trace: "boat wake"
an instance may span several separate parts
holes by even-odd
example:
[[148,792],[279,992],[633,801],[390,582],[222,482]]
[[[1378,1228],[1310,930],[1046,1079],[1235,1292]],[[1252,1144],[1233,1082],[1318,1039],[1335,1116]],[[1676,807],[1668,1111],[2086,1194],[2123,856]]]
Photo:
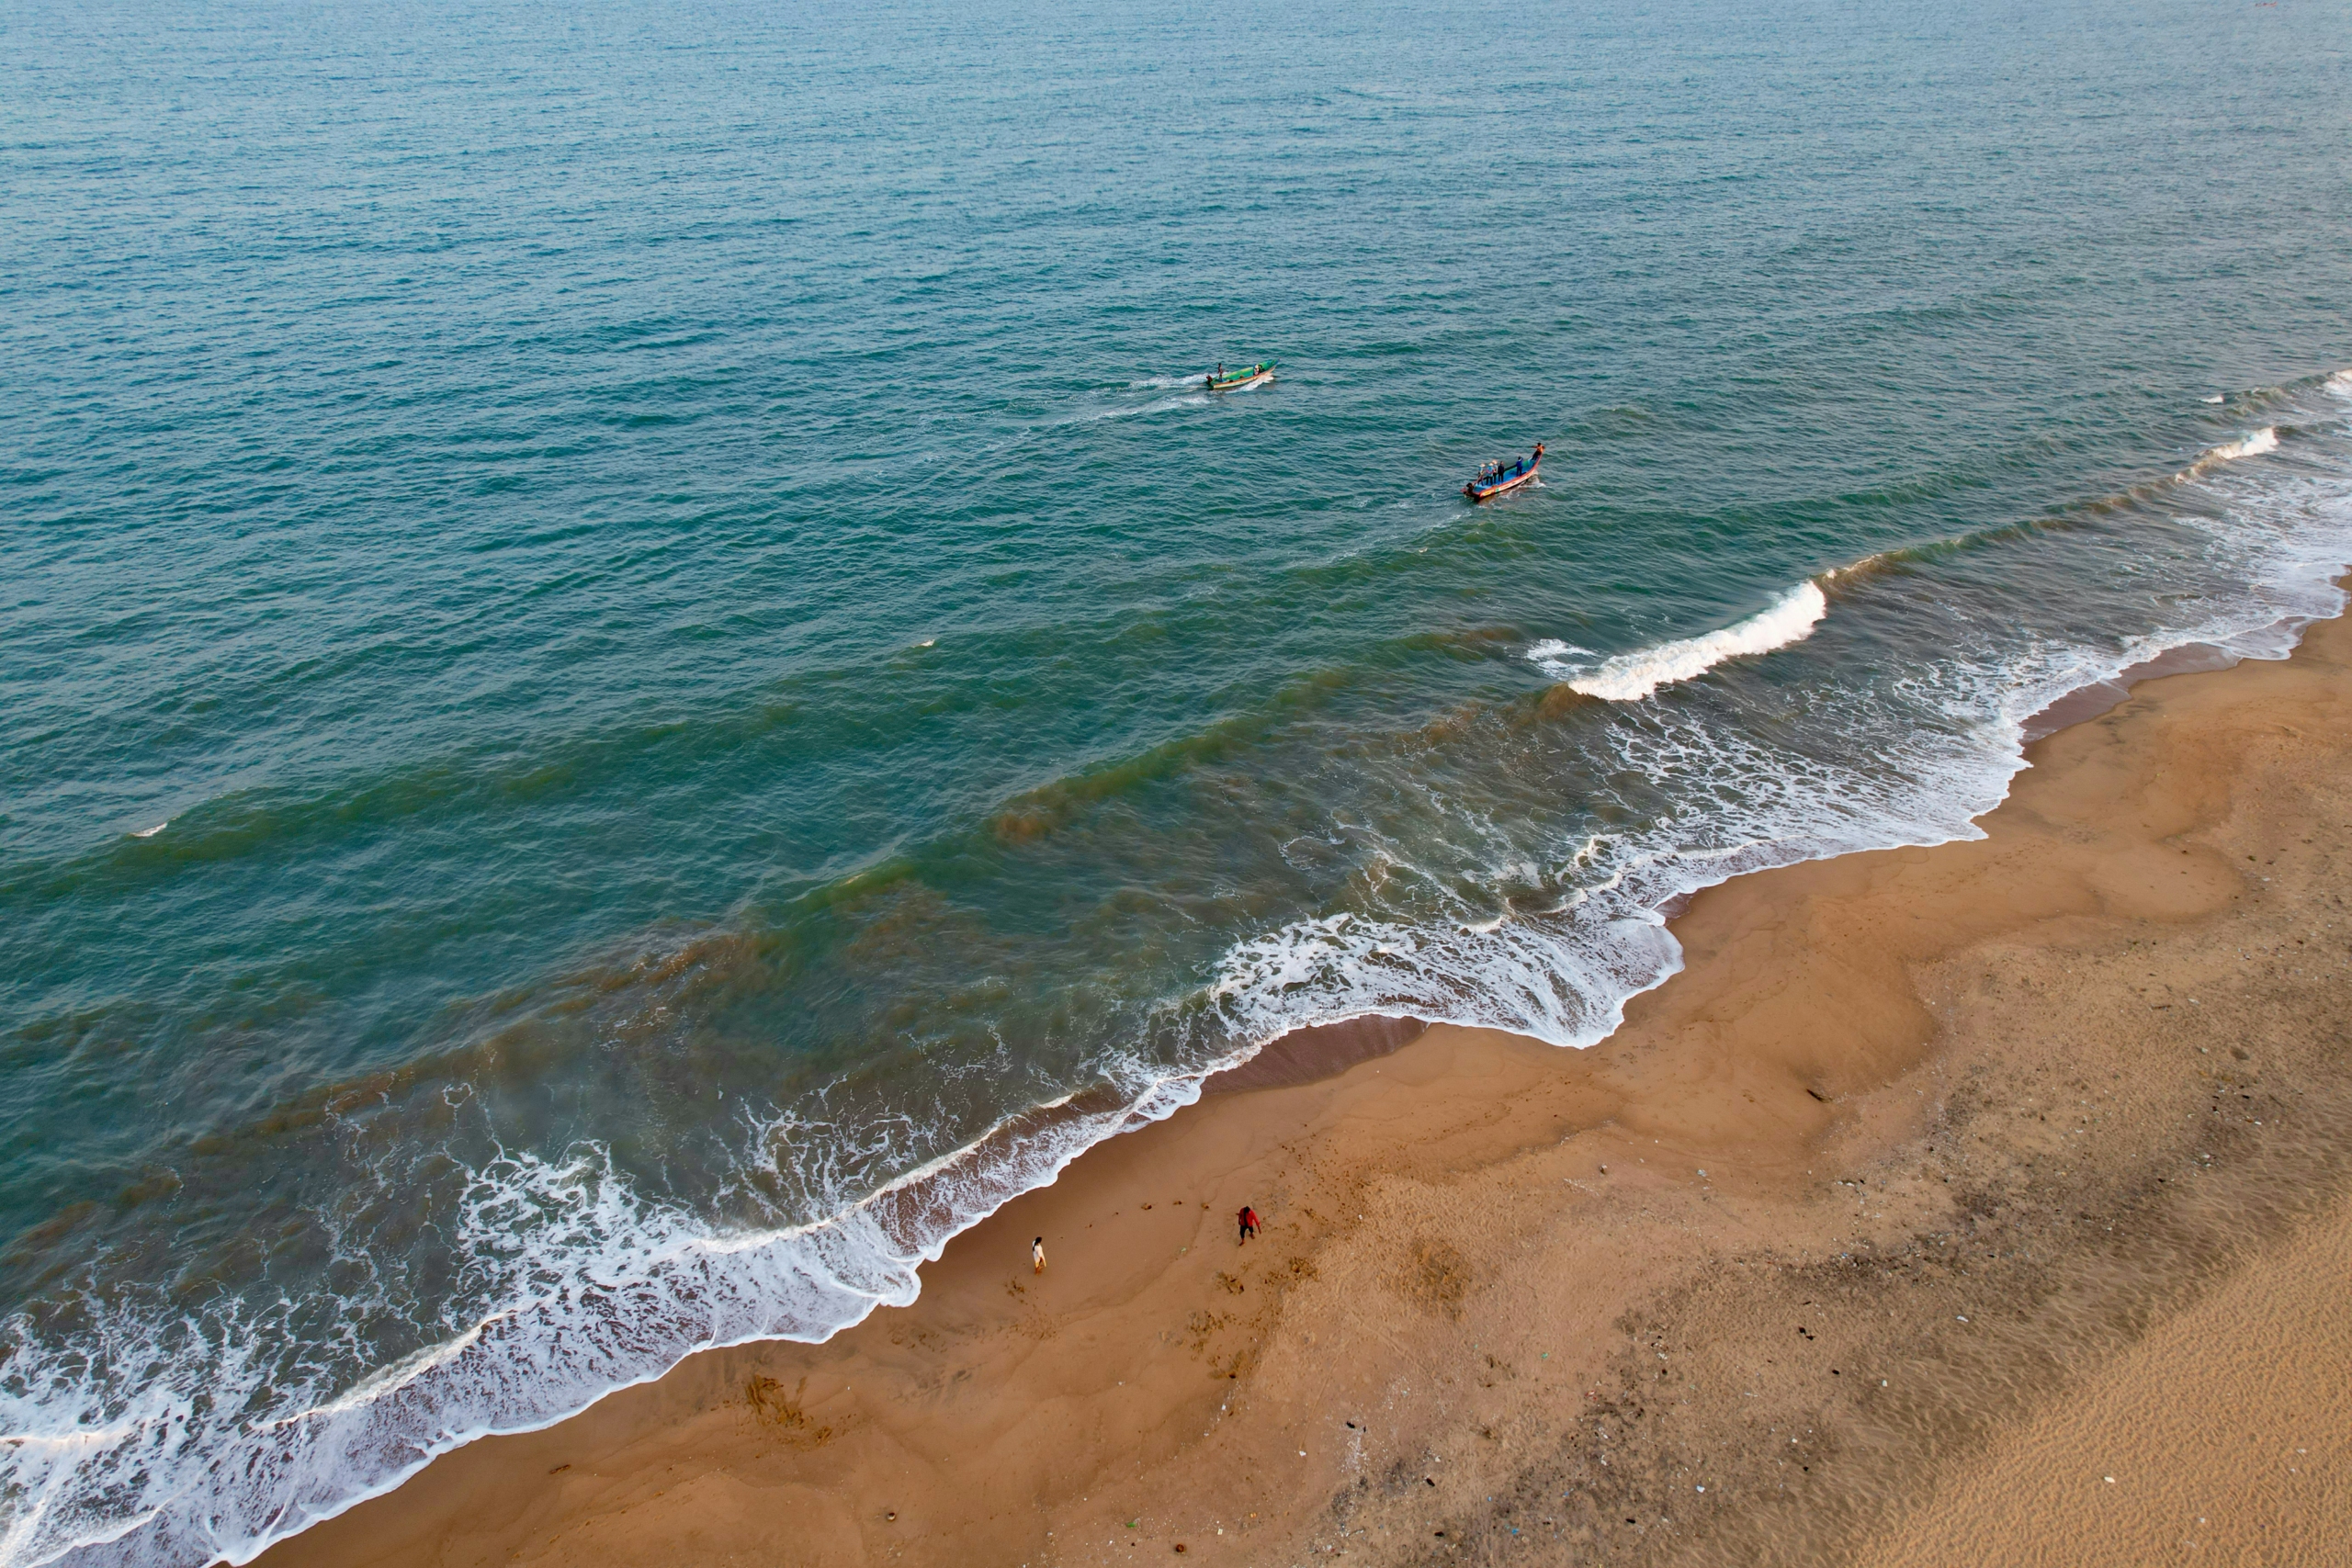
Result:
[[1192,390],[1157,399],[1146,403],[1094,409],[1053,421],[1048,429],[1090,423],[1101,421],[1152,415],[1203,403],[1207,399],[1198,381],[1191,382]]

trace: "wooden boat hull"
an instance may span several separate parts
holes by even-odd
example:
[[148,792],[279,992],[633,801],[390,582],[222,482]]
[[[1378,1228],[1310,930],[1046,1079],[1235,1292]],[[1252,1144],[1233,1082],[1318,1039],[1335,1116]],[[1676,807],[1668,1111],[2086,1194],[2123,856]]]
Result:
[[1275,371],[1272,366],[1249,376],[1219,382],[1212,378],[1205,389],[1212,392],[1227,392],[1250,389],[1268,382],[1274,378]]
[[1514,490],[1533,480],[1540,471],[1541,462],[1540,458],[1524,472],[1483,487],[1474,482],[1465,485],[1463,490],[1466,497],[1474,502],[1481,502]]

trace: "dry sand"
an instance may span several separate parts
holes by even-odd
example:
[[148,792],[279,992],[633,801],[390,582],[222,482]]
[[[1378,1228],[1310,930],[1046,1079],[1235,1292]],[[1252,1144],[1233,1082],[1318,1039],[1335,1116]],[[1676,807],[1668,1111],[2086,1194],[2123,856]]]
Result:
[[[2114,711],[2041,740],[1983,840],[1855,856],[1741,878],[1698,897],[1674,923],[1690,962],[1603,1045],[1580,1054],[1450,1027],[1315,1078],[1410,1031],[1317,1036],[1168,1122],[1104,1145],[954,1244],[911,1309],[884,1312],[829,1344],[713,1351],[546,1432],[480,1442],[263,1559],[292,1564],[659,1563],[1290,1563],[1341,1556],[1378,1562],[2328,1563],[2352,1561],[2352,1043],[2344,1026],[2352,926],[2340,870],[2352,840],[2352,630],[2318,626],[2293,660],[2149,681]],[[1261,1239],[1238,1244],[1231,1215],[1247,1201],[1266,1219]],[[1033,1276],[1027,1244],[1042,1233],[1052,1267]]]

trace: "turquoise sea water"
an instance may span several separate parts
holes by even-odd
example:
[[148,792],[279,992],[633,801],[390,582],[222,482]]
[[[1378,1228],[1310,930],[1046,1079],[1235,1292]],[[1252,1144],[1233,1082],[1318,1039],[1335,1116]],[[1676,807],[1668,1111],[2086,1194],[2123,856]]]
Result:
[[[710,1342],[824,1335],[914,1291],[913,1263],[1089,1143],[1190,1100],[1203,1073],[1289,1027],[1371,1012],[1492,1022],[1585,1044],[1677,963],[1656,908],[1747,866],[1959,833],[2006,788],[2028,717],[2062,693],[2188,641],[2276,656],[2352,556],[2352,169],[2345,6],[1659,5],[1573,10],[1474,5],[69,6],[35,2],[0,20],[0,1562],[238,1561],[479,1433],[544,1424]],[[1461,481],[1543,439],[1542,486],[1474,509]],[[1272,357],[1274,384],[1213,399],[1204,371]]]

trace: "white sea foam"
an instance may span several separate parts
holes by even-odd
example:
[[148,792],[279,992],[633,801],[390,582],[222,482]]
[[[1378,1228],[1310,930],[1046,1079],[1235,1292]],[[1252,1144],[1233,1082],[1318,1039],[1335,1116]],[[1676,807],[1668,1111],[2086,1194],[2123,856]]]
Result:
[[[1826,599],[1818,584],[1809,580],[1795,586],[1768,608],[1732,626],[1695,637],[1667,642],[1611,658],[1595,671],[1566,674],[1567,685],[1579,693],[1617,702],[1641,701],[1665,685],[1690,680],[1729,660],[1763,653],[1806,639],[1826,612]],[[1559,665],[1561,660],[1529,650],[1539,664]]]
[[[1006,1129],[904,1177],[823,1223],[769,1233],[729,1232],[633,1192],[600,1147],[582,1145],[562,1161],[519,1155],[475,1173],[455,1225],[472,1267],[500,1275],[505,1305],[340,1390],[309,1361],[286,1365],[270,1318],[232,1303],[192,1314],[166,1303],[85,1302],[91,1325],[70,1346],[48,1346],[21,1316],[6,1323],[9,1378],[0,1385],[0,1562],[29,1568],[98,1547],[107,1560],[137,1564],[246,1562],[272,1543],[395,1486],[435,1455],[492,1433],[537,1429],[663,1371],[695,1350],[769,1338],[820,1342],[882,1305],[912,1302],[918,1272],[952,1237],[1016,1194],[1048,1183],[1083,1149],[1196,1100],[1203,1073],[1134,1072],[1110,1104],[1090,1113],[1012,1117]],[[897,1201],[920,1182],[922,1201],[910,1211]]]
[[2196,461],[2174,476],[2176,481],[2195,480],[2205,477],[2222,466],[2245,458],[2275,452],[2279,444],[2276,427],[2263,427],[2231,442],[2217,445],[2202,453]]
[[[0,1384],[0,1562],[33,1566],[73,1555],[134,1565],[250,1560],[268,1544],[397,1483],[433,1455],[487,1433],[539,1427],[665,1370],[696,1348],[768,1337],[820,1341],[882,1304],[913,1300],[919,1265],[1012,1195],[1050,1182],[1083,1148],[1191,1103],[1206,1074],[1293,1028],[1372,1014],[1507,1026],[1566,1045],[1591,1044],[1614,1028],[1629,998],[1679,970],[1682,953],[1657,911],[1679,896],[1750,870],[1850,851],[1972,837],[2018,767],[2023,721],[2054,698],[2190,641],[2213,642],[2249,657],[2283,657],[2301,622],[2342,610],[2334,578],[2352,553],[2352,497],[2342,485],[2257,467],[2215,474],[2223,511],[2185,518],[2244,562],[2245,590],[2199,620],[2116,646],[1962,646],[1895,682],[1907,711],[1940,720],[1895,733],[1843,691],[1819,712],[1852,732],[1800,751],[1691,705],[1625,704],[1595,731],[1606,768],[1651,782],[1677,804],[1649,826],[1584,834],[1532,865],[1520,845],[1494,857],[1497,885],[1541,884],[1557,896],[1412,922],[1340,911],[1237,942],[1198,1001],[1225,1023],[1234,1048],[1183,1073],[1118,1058],[1102,1104],[1029,1112],[815,1224],[769,1232],[729,1231],[634,1191],[593,1145],[560,1159],[505,1156],[474,1172],[452,1225],[488,1284],[490,1308],[356,1378],[287,1354],[268,1309],[110,1297],[79,1303],[87,1325],[69,1342],[48,1342],[20,1316],[0,1326],[7,1375]],[[1393,878],[1443,886],[1392,848]],[[1591,655],[1558,643],[1545,656],[1565,662]],[[1815,603],[1786,645],[1821,619]]]
[[2205,454],[2204,458],[2218,462],[2225,462],[2272,452],[2278,450],[2278,441],[2276,427],[2265,427],[2249,434],[2236,441],[2217,446]]
[[148,828],[132,831],[130,836],[139,839],[151,838],[160,833],[169,825],[171,819],[167,818]]
[[1569,675],[1590,668],[1599,657],[1593,650],[1555,639],[1544,639],[1532,644],[1527,651],[1527,658],[1558,679],[1566,679]]

